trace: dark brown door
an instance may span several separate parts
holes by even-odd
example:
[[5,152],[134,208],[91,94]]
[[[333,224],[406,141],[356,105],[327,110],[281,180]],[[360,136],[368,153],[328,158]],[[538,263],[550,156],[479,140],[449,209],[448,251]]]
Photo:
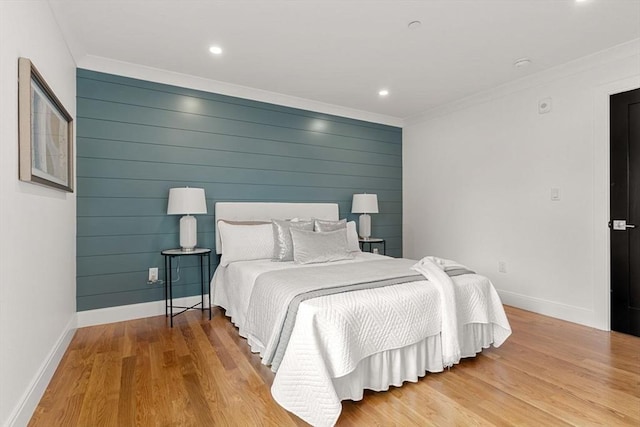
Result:
[[610,224],[611,254],[611,326],[612,330],[640,336],[640,89],[610,96],[610,175],[611,195],[610,204],[611,220]]

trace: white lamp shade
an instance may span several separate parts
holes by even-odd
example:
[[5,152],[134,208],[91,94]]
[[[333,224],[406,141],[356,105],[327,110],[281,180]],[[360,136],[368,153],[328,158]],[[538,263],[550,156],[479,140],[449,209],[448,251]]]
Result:
[[204,189],[200,188],[193,188],[186,187],[182,188],[171,188],[169,194],[167,213],[170,215],[175,214],[179,215],[198,214],[206,214],[207,212],[205,193]]
[[378,202],[376,194],[368,194],[354,194],[352,204],[352,213],[378,213]]

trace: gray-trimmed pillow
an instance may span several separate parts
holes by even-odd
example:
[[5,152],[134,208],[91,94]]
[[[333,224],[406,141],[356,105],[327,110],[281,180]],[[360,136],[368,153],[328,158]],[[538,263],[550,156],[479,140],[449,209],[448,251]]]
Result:
[[298,221],[272,220],[273,235],[274,243],[272,260],[277,262],[286,261],[293,261],[293,243],[290,230],[295,229],[313,231],[314,225],[313,221]]
[[300,264],[304,264],[328,262],[351,259],[355,256],[348,251],[347,232],[346,228],[328,232],[315,232],[302,230],[291,228],[290,230],[293,243],[293,252],[294,262]]

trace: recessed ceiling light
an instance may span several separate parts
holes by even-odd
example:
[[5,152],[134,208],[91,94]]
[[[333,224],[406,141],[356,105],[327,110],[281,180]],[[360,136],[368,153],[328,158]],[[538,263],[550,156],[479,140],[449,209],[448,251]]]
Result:
[[415,30],[421,27],[422,24],[421,21],[416,20],[408,23],[408,28],[411,30]]
[[217,46],[211,46],[209,49],[209,51],[213,54],[218,55],[222,54],[223,51],[221,47]]
[[378,92],[378,94],[381,96],[386,96],[390,93],[389,92],[387,89],[383,89]]
[[517,60],[512,64],[517,68],[522,68],[527,66],[531,64],[532,61],[528,58],[522,58]]

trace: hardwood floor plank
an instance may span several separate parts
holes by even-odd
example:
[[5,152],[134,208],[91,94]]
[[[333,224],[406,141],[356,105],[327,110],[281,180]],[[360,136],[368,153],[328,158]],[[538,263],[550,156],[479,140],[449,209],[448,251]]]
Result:
[[[304,422],[275,403],[269,392],[274,375],[249,348],[247,342],[217,307],[212,320],[200,312],[189,312],[174,318],[174,328],[168,328],[168,319],[162,316],[78,329],[30,422],[29,426],[201,426],[305,426]],[[363,400],[357,402],[345,401],[337,426],[439,426],[466,425],[489,426],[640,425],[640,338],[617,333],[604,332],[513,308],[505,307],[514,333],[501,348],[488,349],[442,373],[428,374],[417,382],[383,392],[365,391]]]
[[[149,345],[149,357],[150,367],[153,416],[156,426],[161,424],[156,420],[173,420],[172,409],[174,405],[171,395],[174,385],[171,381],[171,377],[178,377],[179,373],[174,350],[167,347],[159,340]],[[136,411],[138,410],[136,404]]]
[[640,408],[640,396],[632,396],[633,387],[621,389],[619,381],[614,381],[606,394],[600,393],[599,389],[604,380],[602,372],[596,372],[543,353],[527,348],[520,347],[516,344],[511,344],[515,349],[515,357],[503,357],[499,362],[529,375],[537,376],[573,395],[578,396],[589,402],[609,408],[612,412],[633,417],[636,408]]
[[106,358],[105,365],[101,368],[106,371],[102,385],[102,394],[105,396],[103,404],[100,409],[102,411],[98,418],[103,421],[103,425],[110,426],[119,426],[117,419],[118,412],[121,377],[122,360],[118,353],[113,351],[109,351]]
[[120,380],[120,388],[118,410],[118,425],[133,425],[135,421],[136,406],[135,403],[135,389],[134,384],[136,361],[136,355],[124,357],[122,360],[122,364]]
[[192,356],[183,356],[180,361],[183,379],[189,398],[189,403],[191,410],[195,417],[197,424],[202,426],[214,424],[214,420],[210,411],[206,397],[200,381],[200,376],[194,365]]
[[[87,391],[84,398],[83,403],[78,419],[78,425],[89,425],[96,420],[98,420],[103,408],[103,403],[106,396],[102,392],[102,384],[107,371],[102,368],[107,357],[107,353],[97,353],[92,366],[91,367],[91,373],[87,387]],[[90,404],[84,404],[84,401],[90,402]]]
[[[136,417],[136,424],[141,425],[154,425],[153,378],[151,372],[151,364],[150,349],[151,345],[146,338],[145,327],[136,330],[136,357],[135,374],[133,382],[134,386],[135,411]],[[170,388],[167,392],[171,392]]]
[[[560,427],[569,424],[544,411],[530,405],[526,402],[491,385],[468,374],[466,370],[475,368],[467,366],[466,360],[459,365],[460,369],[453,369],[445,375],[440,375],[430,387],[437,388],[440,393],[450,397],[488,422],[494,425],[517,425],[524,426],[528,425],[537,426],[543,425]],[[493,350],[484,350],[490,352]]]
[[360,403],[355,401],[343,401],[343,409],[340,417],[336,425],[340,427],[363,426],[382,426],[380,415],[377,411],[364,409]]

